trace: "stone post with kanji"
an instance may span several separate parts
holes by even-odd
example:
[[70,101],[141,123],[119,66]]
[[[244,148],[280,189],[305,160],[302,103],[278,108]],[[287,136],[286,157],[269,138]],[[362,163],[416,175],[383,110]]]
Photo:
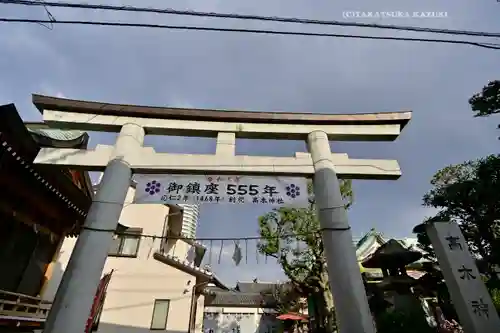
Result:
[[500,321],[497,313],[487,289],[481,278],[474,259],[469,250],[463,235],[458,225],[452,222],[438,222],[426,225],[426,230],[434,249],[453,303],[465,333],[500,333]]

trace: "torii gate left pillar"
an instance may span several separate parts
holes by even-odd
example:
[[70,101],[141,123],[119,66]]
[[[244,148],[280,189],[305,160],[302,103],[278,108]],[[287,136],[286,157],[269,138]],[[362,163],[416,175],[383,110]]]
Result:
[[[314,177],[314,190],[331,286],[340,333],[375,333],[352,241],[352,237],[340,191],[338,176],[354,179],[396,179],[401,175],[398,163],[393,160],[352,160],[345,154],[331,154],[329,139],[352,141],[359,140],[382,141],[394,140],[411,117],[411,112],[346,115],[326,115],[267,113],[143,107],[107,104],[104,109],[101,103],[77,101],[34,95],[34,104],[44,112],[44,120],[51,125],[75,129],[113,131],[120,132],[115,147],[99,146],[93,151],[70,149],[45,148],[40,151],[35,162],[104,172],[102,185],[92,205],[85,223],[86,228],[80,236],[63,278],[48,318],[44,333],[83,332],[111,242],[111,236],[117,224],[132,173],[207,173],[256,175],[263,174]],[[155,153],[153,149],[142,147],[145,131],[152,134],[204,136],[218,136],[216,154],[206,155]],[[285,139],[307,139],[310,154],[298,153],[293,157],[236,156],[235,151],[235,137]],[[104,232],[91,229],[110,230]]]
[[[72,253],[45,324],[44,332],[85,332],[82,319],[87,318],[85,323],[87,323],[94,297],[117,225],[130,184],[132,175],[132,170],[126,157],[131,156],[129,152],[138,151],[142,146],[145,135],[144,129],[136,124],[129,123],[123,125],[102,178],[100,188],[95,196],[85,221],[85,227],[80,233]],[[108,232],[96,232],[91,229],[108,230]]]

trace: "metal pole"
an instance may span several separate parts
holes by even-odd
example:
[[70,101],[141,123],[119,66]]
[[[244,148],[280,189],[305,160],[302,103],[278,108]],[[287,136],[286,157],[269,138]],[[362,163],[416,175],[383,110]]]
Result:
[[196,292],[196,289],[203,286],[207,285],[212,281],[208,280],[210,281],[206,281],[199,283],[195,284],[192,288],[191,299],[190,308],[190,312],[188,328],[188,333],[192,333],[195,331],[197,311],[197,305],[198,307],[197,301],[199,296]]
[[[122,128],[117,139],[112,156],[105,169],[98,192],[94,198],[84,225],[84,228],[79,236],[57,292],[45,325],[44,333],[83,333],[90,313],[94,297],[98,286],[108,253],[114,232],[116,228],[131,181],[132,171],[127,161],[127,155],[137,153],[143,144],[145,133],[143,128],[135,124],[125,124]],[[96,231],[96,229],[106,231]]]
[[354,247],[351,233],[340,190],[339,181],[335,172],[327,133],[320,131],[314,131],[308,135],[308,145],[315,171],[314,178],[314,192],[324,247],[330,285],[332,291],[339,328],[339,333],[375,333],[374,327]]

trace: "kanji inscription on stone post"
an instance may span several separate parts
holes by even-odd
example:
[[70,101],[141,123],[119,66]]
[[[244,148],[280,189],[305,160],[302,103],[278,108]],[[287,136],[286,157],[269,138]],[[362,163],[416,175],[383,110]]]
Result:
[[435,222],[437,223],[427,225],[426,230],[428,234],[435,251],[452,300],[465,332],[468,333],[496,333],[500,332],[500,321],[487,289],[481,278],[474,260],[470,253],[462,233],[459,227],[456,223],[448,222]]

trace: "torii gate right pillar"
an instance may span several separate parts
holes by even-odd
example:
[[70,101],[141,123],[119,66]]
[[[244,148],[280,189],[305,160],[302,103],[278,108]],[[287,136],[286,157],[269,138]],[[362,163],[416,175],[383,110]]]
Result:
[[314,131],[308,135],[308,147],[311,155],[314,168],[314,192],[324,247],[330,286],[332,291],[337,319],[339,323],[340,333],[374,333],[375,330],[357,260],[355,250],[352,244],[352,235],[348,221],[337,175],[334,169],[328,136],[324,131]]

